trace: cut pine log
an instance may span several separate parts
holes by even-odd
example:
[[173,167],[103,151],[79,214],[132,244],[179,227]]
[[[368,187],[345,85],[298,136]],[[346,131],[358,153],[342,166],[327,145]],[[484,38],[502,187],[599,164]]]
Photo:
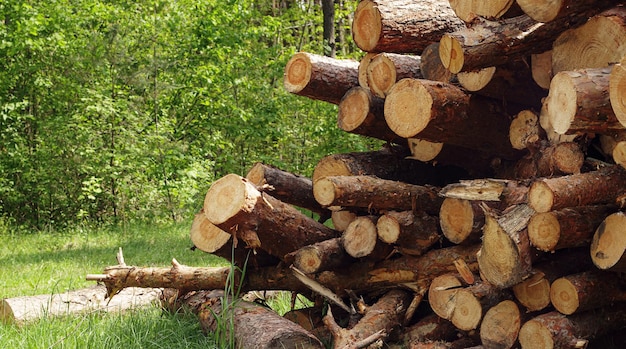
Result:
[[432,246],[441,241],[436,218],[432,216],[419,212],[407,211],[398,212],[394,211],[390,211],[381,216],[376,223],[376,227],[378,238],[385,243],[394,245],[397,250],[403,254],[414,255],[418,256],[429,250]]
[[[279,315],[270,309],[255,303],[238,300],[225,296],[222,290],[210,291],[206,290],[188,293],[175,300],[177,306],[187,308],[198,316],[202,329],[206,332],[214,332],[218,330],[230,331],[224,335],[234,337],[236,347],[255,349],[265,349],[286,347],[293,348],[324,348],[323,344],[312,334],[297,324]],[[223,326],[222,319],[230,319],[229,326]]]
[[614,205],[593,205],[591,206],[581,206],[566,208],[560,210],[534,214],[530,220],[528,226],[528,233],[531,244],[541,251],[554,251],[558,249],[568,248],[589,245],[594,233],[603,220],[609,215],[617,210]]
[[314,196],[321,205],[327,207],[337,206],[342,207],[358,207],[370,210],[391,210],[402,211],[418,209],[433,215],[438,213],[443,199],[437,195],[438,189],[434,187],[414,185],[396,181],[386,180],[370,176],[330,176],[318,180],[313,187]]
[[457,183],[449,184],[440,190],[439,195],[443,197],[467,200],[493,201],[498,203],[496,209],[503,210],[511,206],[527,202],[528,186],[524,181],[489,179],[476,179],[474,180],[463,180]]
[[452,9],[459,18],[466,22],[470,23],[478,16],[486,18],[492,18],[509,17],[513,15],[518,15],[520,11],[519,7],[515,5],[515,1],[511,0],[481,1],[482,0],[450,0],[449,2]]
[[405,144],[406,140],[393,132],[387,124],[384,118],[384,100],[379,97],[373,96],[369,90],[360,86],[358,86],[349,90],[344,96],[339,104],[338,119],[338,127],[344,131],[386,141],[390,143]]
[[481,343],[485,349],[507,349],[511,348],[516,344],[521,324],[525,322],[529,317],[526,313],[521,312],[518,305],[513,300],[504,300],[489,308],[486,312],[481,323],[480,332]]
[[343,267],[354,261],[345,251],[341,243],[341,238],[334,238],[303,247],[293,253],[293,265],[299,270],[307,274],[330,270]]
[[551,82],[548,96],[545,100],[541,113],[547,113],[547,117],[554,130],[560,134],[591,133],[607,134],[612,132],[624,130],[624,126],[617,120],[609,99],[609,78],[612,67],[582,69],[571,71],[562,71],[555,75]]
[[539,122],[539,116],[531,110],[524,110],[519,112],[511,122],[509,130],[509,140],[514,149],[522,150],[528,148],[533,144],[539,141],[542,137],[541,128]]
[[620,123],[626,127],[626,56],[624,56],[619,64],[616,64],[613,69],[609,81],[609,93],[611,105],[616,116]]
[[429,45],[422,51],[420,69],[424,79],[434,81],[446,82],[447,83],[453,81],[453,75],[443,64],[439,56],[439,42],[436,42]]
[[461,336],[461,331],[448,320],[444,319],[433,313],[425,316],[414,324],[405,328],[403,335],[403,342],[408,344],[410,348],[413,343],[428,341],[452,341]]
[[371,61],[378,53],[374,52],[366,52],[364,56],[361,59],[359,63],[358,71],[358,75],[359,85],[365,89],[369,89],[367,78],[367,69]]
[[317,214],[321,223],[330,218],[331,212],[321,207],[314,198],[312,180],[306,177],[297,175],[257,161],[249,171],[246,176],[248,180],[275,198],[285,203],[306,209]]
[[431,0],[418,2],[403,0],[384,1],[364,0],[359,3],[355,11],[352,26],[353,39],[359,48],[367,52],[384,52],[420,54],[423,49],[430,44],[438,41],[444,33],[457,30],[465,26],[464,22],[457,17],[451,9],[447,0]]
[[384,111],[386,121],[390,128],[401,137],[410,138],[419,138],[434,142],[448,143],[457,145],[510,159],[518,158],[520,154],[509,145],[508,134],[510,123],[507,117],[508,113],[501,104],[475,95],[471,96],[453,85],[439,82],[406,78],[396,83],[385,100]]
[[[369,257],[375,260],[380,260],[388,256],[392,251],[392,247],[378,242],[376,223],[379,217],[375,216],[361,216],[352,221],[341,236],[341,243],[346,253],[354,258]],[[373,252],[377,249],[376,253]]]
[[585,11],[592,8],[601,11],[617,4],[621,1],[613,0],[606,0],[602,1],[594,0],[579,0],[575,1],[571,0],[517,0],[517,3],[523,12],[538,22],[549,22],[561,17],[566,17],[578,12]]
[[625,254],[626,246],[626,240],[624,232],[624,227],[626,227],[626,215],[622,212],[617,212],[608,216],[598,227],[594,234],[591,245],[590,251],[593,262],[600,270],[608,270],[620,272],[626,271],[626,258]]
[[302,247],[338,236],[338,232],[308,217],[289,204],[284,203],[263,192],[259,192],[256,187],[249,180],[234,174],[229,174],[214,182],[205,197],[204,206],[204,212],[210,222],[231,234],[237,239],[241,239],[252,249],[262,249],[270,254],[282,259],[285,255]]
[[484,212],[481,206],[481,202],[469,200],[453,198],[445,198],[440,209],[439,220],[440,226],[443,234],[447,239],[453,243],[458,244],[466,242],[473,243],[478,242],[482,234],[482,230],[484,223]]
[[532,184],[528,193],[528,203],[537,212],[542,213],[569,207],[602,204],[612,204],[619,196],[623,194],[626,187],[626,171],[618,165],[606,166],[595,171],[559,177],[539,179]]
[[284,75],[284,87],[288,92],[313,99],[328,102],[334,104],[339,104],[340,100],[349,89],[359,84],[358,79],[358,68],[359,62],[352,60],[341,60],[305,52],[299,52],[292,56],[286,65]]
[[521,179],[532,179],[540,177],[551,177],[561,175],[580,173],[583,165],[585,156],[579,144],[574,142],[563,142],[555,144],[551,144],[546,141],[540,141],[528,146],[529,154],[519,160],[511,169],[513,173],[508,175],[502,174],[506,177]]
[[552,49],[552,68],[553,74],[565,71],[588,68],[603,68],[620,61],[626,54],[626,9],[622,6],[617,6],[594,16],[579,27],[565,31],[554,41]]
[[559,34],[571,27],[575,27],[584,23],[591,16],[598,13],[594,8],[587,11],[579,12],[571,16],[558,18],[553,21],[540,25],[527,15],[523,15],[499,21],[481,20],[469,28],[460,30],[452,33],[444,34],[440,42],[439,53],[444,66],[454,73],[465,71],[470,71],[504,64],[511,61],[521,59],[535,53],[542,53],[552,48],[552,43]]
[[[345,231],[346,227],[359,215],[353,211],[347,210],[339,210],[337,211],[332,211],[331,218],[333,225],[334,229],[341,232]],[[360,214],[365,215],[366,213]]]
[[385,98],[392,86],[401,79],[406,78],[424,78],[420,70],[421,64],[421,60],[420,56],[389,53],[378,53],[370,62],[367,69],[367,77],[368,85],[373,94],[381,98]]
[[623,289],[621,280],[612,273],[596,270],[591,270],[585,272],[564,276],[554,281],[551,286],[550,299],[553,306],[562,314],[568,315],[602,307],[611,305],[612,303],[626,300],[626,293]]
[[626,310],[623,305],[604,308],[598,311],[589,311],[577,314],[567,316],[556,311],[551,312],[537,316],[525,323],[520,330],[519,339],[522,349],[537,348],[551,349],[566,348],[585,348],[590,339],[626,327]]

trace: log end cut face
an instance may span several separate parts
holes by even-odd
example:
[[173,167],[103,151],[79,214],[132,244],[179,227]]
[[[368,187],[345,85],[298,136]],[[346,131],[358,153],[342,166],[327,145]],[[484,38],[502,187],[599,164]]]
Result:
[[316,200],[320,205],[325,206],[330,206],[335,200],[336,195],[335,194],[335,189],[336,191],[335,184],[328,178],[323,178],[317,181],[316,181],[313,187],[313,193]]
[[408,138],[407,140],[409,148],[410,149],[412,158],[423,162],[427,162],[435,159],[443,149],[444,143],[434,142],[416,138]]
[[535,211],[539,213],[543,213],[551,211],[554,203],[554,194],[548,185],[543,181],[537,181],[532,184],[529,190],[528,196],[529,204]]
[[492,307],[486,312],[481,325],[480,332],[481,342],[488,348],[512,348],[518,336],[521,325],[521,315],[518,307],[515,302],[509,300],[505,300]]
[[510,236],[504,232],[494,217],[486,217],[485,225],[483,229],[483,242],[480,250],[477,256],[479,267],[485,279],[495,286],[502,287],[509,287],[513,285],[520,268],[520,259],[519,252]]
[[611,105],[616,117],[621,124],[626,128],[626,56],[619,65],[618,63],[613,69],[609,81],[609,93]]
[[240,212],[250,212],[256,203],[261,194],[247,179],[235,174],[228,174],[213,183],[205,196],[204,205],[204,212],[209,221],[216,225],[222,224]]
[[457,199],[455,198],[446,198],[443,202],[440,211],[439,220],[440,218],[440,224],[443,234],[452,242],[457,244],[463,242],[472,233],[474,222],[474,214],[470,200]]
[[528,233],[531,244],[540,250],[545,251],[553,251],[559,241],[560,235],[560,224],[554,213],[549,212],[535,214],[530,220],[528,226]]
[[546,279],[542,273],[537,273],[529,278],[517,284],[512,287],[513,292],[517,300],[529,311],[536,311],[541,310],[550,305],[550,281]]
[[459,82],[463,87],[469,91],[478,91],[484,88],[492,79],[496,71],[496,67],[488,67],[476,71],[466,72],[459,72],[457,75]]
[[605,270],[614,268],[622,260],[626,247],[626,234],[623,233],[626,228],[626,214],[619,212],[610,215],[603,221],[597,229],[592,240],[591,249],[591,257],[594,264],[600,269]]
[[388,125],[392,131],[401,137],[408,138],[413,137],[426,128],[431,118],[431,109],[433,104],[433,100],[427,89],[416,79],[407,78],[399,81],[391,88],[389,94],[386,98],[384,106],[384,114]]
[[549,95],[546,99],[543,112],[546,112],[549,121],[555,131],[560,134],[565,134],[569,129],[576,115],[577,109],[577,96],[576,89],[569,72],[560,72],[554,76],[551,82]]
[[384,98],[395,82],[397,74],[395,64],[385,54],[379,54],[369,64],[367,73],[368,85],[374,94],[379,97]]
[[345,131],[350,132],[354,130],[363,123],[369,114],[370,110],[371,100],[370,96],[364,88],[360,87],[355,87],[348,91],[339,104],[338,109],[338,124],[339,128]]
[[285,67],[284,80],[284,86],[287,91],[291,93],[297,93],[303,90],[309,83],[311,79],[312,69],[311,61],[307,53],[302,52],[294,54]]
[[376,225],[378,237],[385,243],[392,244],[397,242],[399,237],[401,228],[399,223],[397,219],[389,215],[384,215],[379,218]]
[[449,35],[443,35],[440,41],[439,50],[439,55],[441,62],[445,68],[447,68],[451,73],[455,74],[459,73],[462,69],[464,65],[464,51],[460,43],[456,39]]
[[564,0],[543,1],[539,7],[537,0],[517,0],[517,3],[524,13],[533,19],[538,22],[547,22],[551,21],[556,18],[561,10],[564,3]]
[[369,52],[373,51],[377,44],[382,33],[382,20],[380,12],[374,2],[369,0],[365,0],[360,2],[354,14],[352,29],[353,38],[357,46],[364,51]]
[[350,224],[343,234],[341,240],[345,251],[351,256],[355,258],[359,258],[367,256],[372,253],[376,245],[377,237],[376,224],[368,217],[359,217]]
[[566,278],[559,278],[552,283],[550,294],[550,298],[553,305],[560,313],[567,315],[571,315],[579,308],[580,302],[578,296],[578,291],[571,281]]
[[199,249],[204,252],[213,253],[226,244],[231,237],[232,236],[210,222],[204,213],[197,213],[193,221],[190,233],[190,238],[193,244]]
[[554,348],[555,344],[551,333],[549,329],[540,322],[535,320],[530,320],[523,325],[520,330],[519,337],[519,341],[523,349],[524,348],[537,348],[550,349]]

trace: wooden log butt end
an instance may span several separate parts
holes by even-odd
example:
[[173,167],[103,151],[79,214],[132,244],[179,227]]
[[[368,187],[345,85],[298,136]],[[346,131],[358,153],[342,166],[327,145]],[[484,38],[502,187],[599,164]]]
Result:
[[531,244],[541,251],[553,251],[559,241],[560,235],[560,224],[556,216],[551,212],[546,212],[544,213],[538,213],[531,217],[528,226],[528,233]]
[[413,137],[423,130],[428,124],[430,120],[431,109],[433,104],[433,100],[426,88],[416,79],[407,78],[399,81],[392,87],[385,101],[384,110],[385,118],[391,130],[399,136],[407,138]]
[[623,233],[626,226],[626,215],[622,212],[618,212],[608,216],[600,225],[597,229],[592,240],[590,251],[593,263],[600,269],[605,270],[609,270],[622,271],[626,270],[626,258],[624,258],[624,253],[626,249],[626,234]]
[[214,182],[206,194],[204,202],[204,212],[209,221],[216,225],[226,222],[230,218],[242,211],[250,211],[262,194],[246,179],[236,174],[229,174]]
[[324,206],[328,206],[332,204],[335,200],[335,191],[336,189],[334,183],[330,179],[326,178],[322,178],[316,182],[313,187],[313,193],[316,200],[320,205]]
[[382,32],[382,20],[380,12],[373,1],[366,0],[360,2],[355,11],[352,26],[352,32],[355,43],[359,48],[366,52],[371,52],[376,47]]
[[285,89],[289,92],[295,94],[303,90],[309,83],[311,78],[312,68],[311,62],[307,53],[300,52],[293,55],[286,65],[285,68],[284,81],[283,81]]
[[349,90],[344,96],[339,104],[338,111],[338,124],[339,128],[347,132],[350,132],[362,125],[370,112],[371,98],[368,92],[363,87],[357,87]]
[[545,213],[551,211],[555,200],[554,193],[546,183],[542,181],[535,181],[531,186],[529,190],[528,195],[529,206],[539,213]]
[[470,201],[461,199],[451,198],[446,198],[443,202],[440,211],[439,219],[441,229],[445,237],[452,242],[458,244],[466,240],[473,230],[474,220],[474,212]]

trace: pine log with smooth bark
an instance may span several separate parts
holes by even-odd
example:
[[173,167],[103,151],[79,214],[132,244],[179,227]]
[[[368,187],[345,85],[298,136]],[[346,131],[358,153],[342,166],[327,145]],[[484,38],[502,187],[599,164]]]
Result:
[[412,79],[406,78],[396,83],[385,100],[384,111],[386,121],[390,128],[401,137],[424,139],[428,141],[453,144],[499,156],[506,159],[514,159],[520,156],[519,152],[511,147],[507,137],[510,124],[507,111],[502,104],[490,99],[475,95],[471,96],[459,88],[449,84],[426,80]]
[[562,71],[556,74],[550,84],[549,94],[545,100],[541,113],[546,113],[554,130],[560,134],[591,133],[599,133],[604,134],[624,130],[624,126],[617,120],[609,99],[609,78],[612,67],[582,69],[567,71]]
[[231,234],[237,239],[241,239],[252,249],[262,249],[270,254],[282,259],[287,254],[307,245],[339,236],[337,231],[327,227],[302,213],[292,206],[274,198],[266,193],[260,192],[249,180],[234,174],[229,174],[214,182],[206,194],[204,204],[204,212],[210,222]]
[[598,227],[607,216],[615,212],[618,209],[613,205],[594,205],[590,206],[581,206],[566,208],[559,210],[541,213],[537,213],[531,217],[528,226],[528,233],[531,244],[539,250],[548,252],[560,249],[589,245],[595,232]]
[[482,245],[477,257],[483,279],[499,287],[510,287],[522,281],[531,274],[533,260],[537,260],[538,252],[531,247],[528,237],[527,224],[534,211],[524,203],[511,208],[499,215],[489,212],[485,213],[485,225],[483,229],[483,236]]
[[550,299],[552,304],[556,310],[563,314],[568,315],[602,307],[611,305],[612,303],[626,300],[626,292],[620,279],[615,277],[613,273],[597,270],[590,270],[584,272],[568,275],[555,280],[551,285]]
[[376,223],[376,227],[378,238],[385,243],[394,245],[397,250],[403,254],[414,255],[418,256],[429,250],[432,246],[441,241],[436,218],[422,212],[406,211],[390,211],[381,216]]
[[554,311],[537,316],[525,323],[520,330],[519,337],[520,344],[523,349],[534,348],[553,349],[566,348],[584,348],[592,338],[621,329],[626,327],[626,310],[623,305],[584,312],[567,316],[556,311]]
[[622,1],[614,0],[544,0],[517,0],[517,3],[523,12],[538,22],[547,22],[552,21],[560,17],[570,16],[573,13],[584,11],[590,8],[598,9],[600,10],[607,9],[620,3]]
[[334,104],[338,104],[346,92],[351,88],[358,85],[358,62],[353,60],[342,60],[305,52],[298,52],[292,56],[286,65],[284,73],[284,86],[287,91],[294,94],[307,97],[316,100],[320,100]]
[[456,31],[452,33],[444,34],[440,42],[439,52],[441,60],[446,68],[455,73],[502,65],[508,62],[526,57],[531,54],[542,53],[552,48],[552,43],[558,35],[566,30],[580,25],[586,22],[588,18],[599,12],[596,8],[566,16],[547,23],[540,24],[528,16],[524,15],[498,21],[493,21],[481,19],[469,28]]
[[384,295],[374,304],[368,308],[364,316],[360,319],[356,325],[349,329],[342,328],[336,323],[330,310],[326,315],[323,321],[330,330],[333,335],[333,348],[363,348],[368,346],[362,346],[357,344],[379,333],[377,339],[384,339],[395,329],[401,327],[403,318],[411,299],[411,294],[404,290],[396,289],[388,292]]
[[602,270],[608,270],[621,272],[626,271],[626,257],[624,252],[626,251],[626,236],[624,233],[624,228],[626,225],[626,215],[622,212],[617,212],[610,215],[599,225],[594,234],[590,249],[591,257],[596,267]]
[[[286,348],[324,348],[323,344],[312,334],[297,324],[281,316],[269,308],[254,303],[241,300],[235,300],[227,296],[222,290],[210,291],[206,290],[188,293],[177,299],[176,303],[190,310],[198,316],[202,329],[206,332],[214,332],[218,330],[225,330],[234,338],[236,347],[255,349]],[[231,319],[231,326],[224,326],[223,319]]]
[[384,100],[379,97],[375,96],[367,89],[360,86],[356,86],[349,90],[344,96],[339,104],[338,115],[338,127],[344,131],[360,135],[374,138],[397,144],[403,144],[407,141],[393,132],[387,124],[384,118]]
[[[554,41],[552,49],[552,73],[556,74],[562,71],[590,68],[603,68],[620,61],[626,54],[626,9],[622,6],[617,6],[611,9],[599,13],[591,18],[582,25],[564,32]],[[595,12],[601,8],[594,8]]]
[[551,178],[545,178],[536,180],[531,186],[528,193],[528,203],[537,212],[542,213],[569,207],[602,204],[609,204],[614,203],[617,198],[624,193],[626,186],[626,171],[618,165],[606,166],[597,170],[583,173]]
[[451,9],[447,0],[430,0],[418,2],[407,0],[397,0],[385,1],[363,0],[357,6],[352,24],[352,35],[357,46],[365,52],[384,52],[420,54],[423,49],[431,43],[439,41],[442,35],[447,32],[451,32],[465,27],[465,23],[457,17]]
[[626,127],[626,56],[623,57],[619,63],[614,66],[609,79],[609,96],[612,108],[619,122]]
[[421,60],[420,56],[389,53],[384,52],[376,55],[370,62],[367,69],[367,77],[368,85],[373,94],[381,98],[385,98],[392,86],[398,81],[404,78],[424,78],[420,70],[421,64]]
[[515,13],[519,12],[519,8],[515,5],[515,1],[511,0],[494,0],[490,1],[474,0],[449,0],[450,6],[457,16],[466,22],[470,23],[478,16],[486,18],[499,18],[505,16],[509,12]]
[[356,207],[372,210],[395,210],[402,211],[418,209],[434,215],[438,213],[443,199],[437,195],[438,189],[431,186],[420,186],[396,181],[386,180],[370,176],[332,176],[323,178],[315,182],[313,189],[316,200],[323,206]]
[[303,247],[298,250],[293,252],[293,265],[298,269],[307,274],[330,270],[343,267],[354,261],[346,252],[341,243],[341,238],[334,238]]
[[553,281],[563,276],[589,270],[593,267],[588,247],[582,247],[580,248],[561,250],[548,255],[545,259],[533,266],[533,269],[530,277],[512,287],[513,292],[518,302],[525,307],[527,312],[541,311],[551,305],[550,296],[551,285]]
[[480,328],[480,336],[482,345],[486,349],[508,349],[513,347],[517,342],[518,335],[522,324],[529,318],[528,314],[521,312],[519,306],[513,300],[504,300],[488,309],[483,317]]
[[258,162],[253,165],[245,177],[258,187],[262,189],[273,197],[283,202],[302,208],[306,209],[319,215],[321,222],[325,221],[330,218],[331,212],[321,207],[314,198],[312,180],[309,178],[288,172],[269,165]]

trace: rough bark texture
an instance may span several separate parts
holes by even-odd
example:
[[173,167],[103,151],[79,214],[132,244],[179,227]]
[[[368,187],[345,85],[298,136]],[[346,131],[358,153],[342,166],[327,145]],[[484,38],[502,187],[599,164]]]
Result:
[[407,343],[409,346],[415,343],[427,341],[451,341],[458,338],[461,333],[449,320],[444,319],[433,313],[422,318],[416,323],[405,329],[403,338],[404,338],[403,342]]
[[440,242],[442,237],[439,233],[436,218],[422,212],[404,211],[401,212],[391,211],[386,213],[378,219],[376,226],[379,239],[388,244],[393,244],[402,254],[417,255],[421,255],[438,242]]
[[346,253],[346,252],[342,246],[340,238],[333,238],[304,247],[294,252],[294,259],[293,263],[295,267],[305,273],[309,274],[342,267],[355,260]]
[[291,93],[317,100],[325,101],[334,104],[338,104],[346,92],[351,88],[358,85],[358,62],[351,60],[341,60],[305,52],[298,52],[290,59],[285,68],[284,79],[284,86],[287,91]]
[[610,305],[615,302],[626,300],[626,291],[623,290],[621,281],[611,273],[595,270],[565,276],[555,280],[551,286],[550,298],[553,306],[561,313],[567,315],[601,307]]
[[572,174],[580,173],[584,162],[585,155],[580,144],[573,142],[565,142],[553,144],[543,140],[528,146],[529,153],[517,162],[510,170],[514,172],[506,175],[504,170],[503,175],[507,178],[530,179],[541,177],[551,177],[559,175]]
[[355,12],[352,27],[353,38],[358,47],[367,52],[420,53],[428,45],[439,40],[444,33],[454,31],[466,26],[452,11],[447,0],[432,0],[417,2],[406,0],[378,1],[365,0],[360,2]]
[[452,81],[454,76],[443,64],[439,56],[439,42],[437,42],[429,45],[424,49],[421,55],[421,59],[420,70],[424,79],[435,81],[445,82],[447,83]]

